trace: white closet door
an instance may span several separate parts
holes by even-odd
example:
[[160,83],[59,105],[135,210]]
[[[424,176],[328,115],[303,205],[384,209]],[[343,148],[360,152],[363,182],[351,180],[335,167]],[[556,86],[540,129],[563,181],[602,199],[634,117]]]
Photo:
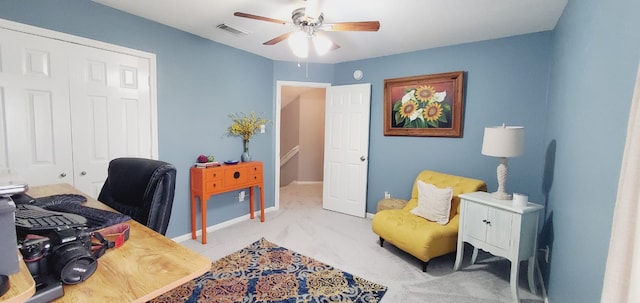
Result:
[[[100,44],[96,47],[86,46],[76,38],[69,36],[62,37],[75,41],[69,43],[57,38],[48,38],[43,35],[58,35],[52,32],[29,34],[25,32],[38,31],[31,28],[24,32],[0,28],[0,171],[9,170],[20,175],[32,186],[66,182],[92,196],[97,197],[107,175],[108,164],[111,159],[125,156],[151,158],[157,157],[157,133],[155,123],[155,100],[151,94],[150,73],[155,64],[155,57],[151,54],[137,56],[119,48],[115,51],[107,45],[87,40],[88,45]],[[99,49],[105,45],[109,50]]]
[[149,82],[149,61],[143,58],[87,47],[74,47],[71,52],[70,79],[72,132],[74,145],[74,171],[76,188],[96,198],[107,176],[108,163],[112,159],[120,156],[152,158],[151,127],[151,108]]
[[7,168],[25,178],[30,186],[65,182],[73,184],[72,167],[72,147],[70,126],[68,66],[65,42],[0,29],[0,166]]

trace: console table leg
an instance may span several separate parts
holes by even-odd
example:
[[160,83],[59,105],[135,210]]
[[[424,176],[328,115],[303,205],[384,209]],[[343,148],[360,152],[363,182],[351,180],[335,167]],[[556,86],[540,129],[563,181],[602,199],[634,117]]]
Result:
[[249,208],[250,212],[250,219],[254,219],[254,211],[255,213],[254,204],[254,188],[253,186],[249,188],[250,198],[250,204]]
[[207,211],[206,202],[208,200],[203,197],[201,197],[201,222],[202,240],[202,244],[206,244],[207,242],[206,238],[207,236],[207,231],[206,226],[207,228],[206,219],[206,215]]
[[476,248],[475,245],[473,251],[472,256],[470,264],[471,262],[471,264],[475,264],[477,260],[478,252],[478,248]]
[[511,262],[510,286],[514,302],[519,303],[518,286],[519,263],[519,262],[516,257],[516,260],[510,260]]
[[264,200],[264,193],[263,186],[259,186],[260,194],[260,208],[261,212],[260,217],[261,222],[264,222],[265,220]]
[[196,231],[196,196],[192,195],[191,196],[191,227],[192,239],[196,239],[197,238]]
[[459,269],[462,262],[463,257],[463,253],[464,247],[463,242],[459,241],[458,240],[456,255],[456,257],[453,270],[456,271]]
[[537,289],[536,289],[534,276],[535,270],[535,257],[531,257],[528,261],[528,279],[529,287],[531,291],[534,295],[537,295]]

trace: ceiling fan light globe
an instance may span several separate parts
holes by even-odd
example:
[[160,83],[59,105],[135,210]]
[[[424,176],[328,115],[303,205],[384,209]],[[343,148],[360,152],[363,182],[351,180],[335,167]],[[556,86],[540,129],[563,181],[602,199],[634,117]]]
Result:
[[301,32],[296,32],[291,35],[288,40],[288,43],[292,51],[297,57],[302,58],[307,58],[309,51],[309,46],[308,37],[306,33],[299,31]]
[[326,37],[322,35],[317,35],[312,38],[312,40],[316,53],[319,55],[323,55],[327,53],[331,48],[333,44],[333,42]]
[[299,50],[294,49],[293,52],[294,55],[299,58],[307,58],[308,56],[308,48],[304,48],[306,49],[297,49]]

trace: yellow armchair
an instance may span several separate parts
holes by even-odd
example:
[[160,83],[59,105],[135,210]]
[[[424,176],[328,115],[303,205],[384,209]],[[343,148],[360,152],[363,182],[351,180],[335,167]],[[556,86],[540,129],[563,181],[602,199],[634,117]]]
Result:
[[[484,181],[432,171],[424,170],[417,177],[414,183],[411,198],[403,208],[382,210],[376,213],[372,221],[372,229],[380,238],[380,246],[382,247],[385,240],[422,261],[422,268],[424,272],[430,259],[456,251],[459,222],[459,208],[460,202],[458,195],[464,193],[479,191],[486,191],[486,185]],[[417,180],[432,184],[439,188],[453,187],[453,197],[451,202],[450,219],[446,226],[428,220],[413,214],[409,212],[418,205]]]

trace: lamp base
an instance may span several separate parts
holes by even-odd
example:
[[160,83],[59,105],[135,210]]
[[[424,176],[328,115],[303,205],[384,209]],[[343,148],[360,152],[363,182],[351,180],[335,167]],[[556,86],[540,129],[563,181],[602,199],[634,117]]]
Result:
[[507,159],[506,157],[501,157],[499,161],[499,165],[497,167],[497,175],[498,187],[496,191],[491,194],[495,199],[506,200],[511,200],[513,195],[506,193],[506,184],[508,172]]
[[496,198],[494,199],[505,200],[512,200],[512,195],[504,192],[499,192],[497,191],[492,193],[492,197]]

